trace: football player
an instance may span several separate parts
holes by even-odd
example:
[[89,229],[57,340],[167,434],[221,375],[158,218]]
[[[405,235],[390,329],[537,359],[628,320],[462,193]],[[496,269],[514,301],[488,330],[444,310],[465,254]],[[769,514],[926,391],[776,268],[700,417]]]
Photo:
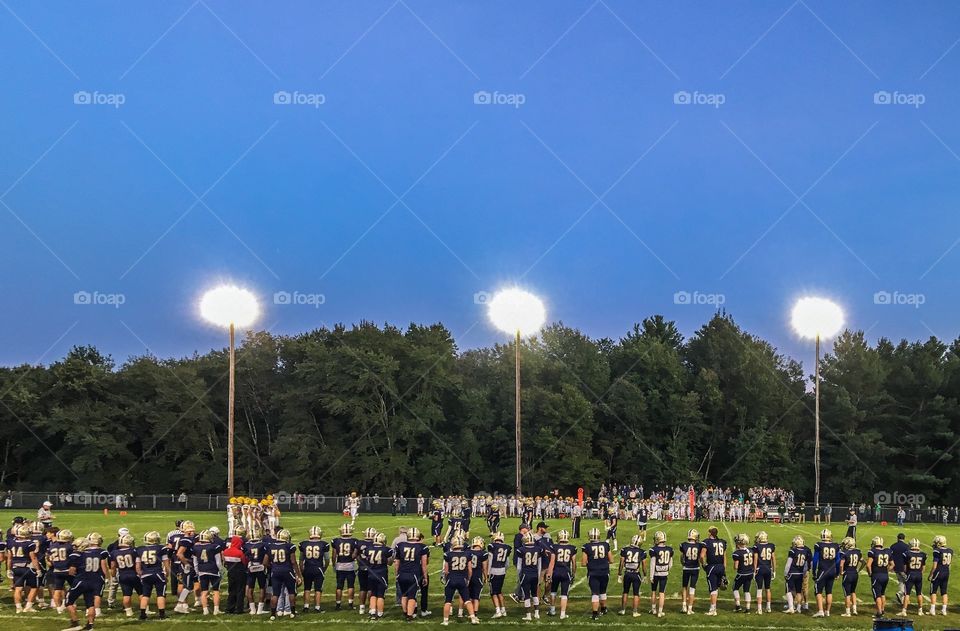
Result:
[[140,578],[136,570],[136,551],[134,547],[135,541],[132,535],[128,533],[119,537],[116,548],[109,552],[111,577],[117,584],[121,591],[123,608],[127,617],[133,617],[132,597],[135,590],[139,598],[143,595]]
[[626,615],[626,604],[629,592],[633,591],[633,606],[632,613],[633,617],[640,617],[640,587],[646,572],[646,551],[641,548],[642,536],[638,534],[632,537],[629,545],[624,547],[620,552],[620,560],[618,568],[617,581],[623,585],[623,592],[621,598],[621,604],[620,615]]
[[788,591],[786,595],[787,603],[787,614],[800,613],[800,599],[804,591],[803,584],[804,577],[811,562],[811,551],[805,546],[803,536],[797,535],[793,539],[786,564],[785,575]]
[[165,599],[167,577],[171,572],[171,565],[168,550],[160,544],[161,538],[160,533],[156,531],[149,531],[144,536],[144,545],[136,550],[136,572],[140,578],[142,590],[139,606],[140,612],[140,620],[146,620],[150,597],[155,590],[159,619],[166,618]]
[[313,592],[314,607],[316,612],[321,612],[321,602],[324,578],[330,559],[330,544],[322,539],[323,535],[322,529],[318,526],[312,526],[309,531],[309,538],[299,543],[300,561],[300,568],[304,583],[304,613],[308,612],[310,607],[310,592]]
[[280,594],[286,590],[290,605],[289,617],[295,617],[296,607],[296,588],[303,582],[296,556],[297,547],[291,543],[292,536],[289,530],[283,529],[277,533],[277,538],[269,540],[266,544],[266,558],[272,590],[271,599],[271,620],[275,620],[277,615],[277,606]]
[[421,583],[428,574],[428,548],[422,542],[422,535],[418,529],[413,528],[408,531],[407,540],[398,543],[394,552],[394,569],[397,580],[397,587],[401,594],[401,607],[408,621],[414,620],[417,606],[416,594]]
[[705,575],[710,593],[710,608],[706,615],[717,616],[717,602],[719,589],[726,586],[726,560],[725,556],[727,545],[726,541],[718,537],[718,530],[715,526],[708,529],[708,537],[704,542],[701,552],[701,565],[705,571]]
[[65,529],[57,532],[56,541],[52,542],[47,550],[47,556],[50,569],[51,585],[53,592],[53,605],[58,613],[63,613],[64,607],[65,586],[69,580],[69,558],[73,548],[73,533],[69,530]]
[[[40,567],[36,542],[32,539],[29,526],[22,524],[15,527],[13,540],[8,544],[9,568],[13,575],[13,597],[17,613],[33,611],[39,585],[39,579]],[[26,597],[24,600],[24,591],[26,591]]]
[[828,529],[823,529],[820,534],[820,541],[815,544],[813,555],[813,572],[815,583],[815,590],[818,612],[812,617],[820,617],[829,616],[832,605],[834,584],[837,574],[839,551],[839,545],[832,541],[832,532]]
[[[107,579],[107,606],[111,609],[114,605],[116,592],[119,586],[119,579],[117,573],[111,566],[111,572]],[[111,559],[114,551],[119,547],[119,539],[130,534],[129,528],[123,527],[117,531],[117,538],[106,546],[106,550]]]
[[591,592],[592,619],[596,620],[601,615],[605,615],[607,611],[607,590],[610,566],[613,560],[609,542],[601,541],[601,531],[596,528],[591,528],[588,534],[589,541],[582,547],[581,565],[586,566],[588,581]]
[[655,531],[654,536],[654,546],[649,550],[650,564],[651,598],[651,612],[661,618],[665,616],[664,609],[667,578],[672,568],[674,552],[673,548],[666,544],[666,534],[662,531]]
[[469,597],[468,586],[472,571],[470,551],[464,550],[464,540],[456,535],[450,542],[450,549],[444,553],[443,572],[446,581],[444,597],[445,596],[442,626],[448,626],[454,595],[459,595],[467,610],[472,624],[478,624],[479,620],[474,613],[472,607],[472,602]]
[[938,591],[942,599],[942,614],[946,616],[948,603],[947,591],[948,587],[950,566],[952,561],[952,549],[948,547],[946,538],[941,535],[936,535],[933,541],[932,567],[929,577],[931,583],[930,592],[931,605],[930,606],[930,615],[936,615],[937,593]]
[[[751,610],[751,585],[756,572],[756,557],[752,548],[748,547],[750,538],[742,533],[735,536],[735,544],[736,548],[731,557],[734,566],[735,578],[733,589],[733,593],[736,611],[739,612],[744,611],[749,614]],[[741,609],[741,590],[744,600],[745,607]]]
[[178,539],[176,546],[175,554],[180,564],[181,572],[180,582],[181,586],[177,604],[174,609],[178,613],[186,614],[191,611],[186,601],[189,595],[193,591],[196,601],[199,601],[199,583],[193,563],[193,546],[196,540],[196,532],[194,522],[186,520],[181,523],[182,534]]
[[364,530],[364,539],[358,542],[357,549],[357,580],[359,591],[359,614],[363,615],[369,597],[368,590],[368,567],[365,552],[366,548],[374,545],[374,539],[377,533],[375,528],[369,527]]
[[617,552],[618,548],[617,534],[618,520],[618,516],[616,512],[610,512],[607,518],[604,522],[606,530],[606,539],[607,543],[612,545],[612,550]]
[[384,614],[384,597],[388,584],[388,568],[393,558],[393,550],[386,546],[386,535],[379,532],[374,535],[374,539],[372,543],[364,547],[362,552],[368,571],[368,590],[370,595],[369,613],[371,621],[382,618]]
[[340,535],[331,542],[336,578],[335,606],[337,610],[341,610],[343,592],[346,591],[348,607],[353,610],[353,597],[357,566],[358,546],[359,542],[352,535],[353,530],[351,523],[344,523],[340,528]]
[[479,612],[480,596],[482,591],[483,585],[487,582],[489,574],[489,556],[485,548],[485,543],[482,537],[474,537],[471,544],[471,565],[472,569],[470,581],[468,585],[468,589],[473,606],[474,614],[478,616]]
[[851,537],[845,537],[841,543],[839,571],[842,581],[842,586],[845,597],[845,612],[841,617],[849,617],[857,614],[857,598],[856,591],[860,569],[864,565],[861,552],[856,546],[855,540]]
[[891,555],[890,549],[885,547],[882,537],[874,536],[871,543],[871,548],[868,552],[866,569],[871,581],[871,590],[875,602],[877,617],[883,617],[886,602],[885,593],[889,577],[889,573],[894,567]]
[[431,525],[431,534],[434,539],[434,546],[439,547],[442,542],[442,536],[443,520],[442,507],[439,501],[433,501],[433,509],[430,515]]
[[[107,551],[101,548],[104,537],[93,531],[79,545],[75,545],[70,572],[73,581],[66,600],[67,609],[71,624],[68,631],[75,631],[81,629],[92,629],[99,605],[99,599],[109,572]],[[84,601],[87,623],[84,628],[80,626],[76,603],[82,595]]]
[[492,618],[498,618],[506,616],[506,610],[502,591],[508,565],[511,555],[511,546],[504,543],[504,533],[497,531],[491,535],[492,542],[487,549],[489,557],[490,593],[495,612]]
[[918,615],[924,615],[922,588],[923,584],[923,571],[926,565],[927,554],[920,550],[920,539],[912,538],[909,543],[909,548],[904,557],[906,576],[901,616],[906,616],[910,600],[910,594],[913,590],[917,597]]
[[[243,543],[243,552],[247,559],[246,595],[251,615],[262,615],[267,613],[266,607],[269,596],[267,590],[266,549],[266,544],[262,538],[262,531],[259,526],[254,526],[252,530],[249,530],[250,536],[249,540]],[[261,591],[259,600],[254,598],[256,587]]]
[[771,613],[771,587],[772,581],[775,577],[776,560],[775,545],[768,540],[768,534],[764,531],[759,531],[755,537],[755,543],[753,550],[756,561],[757,607],[757,613],[762,615],[763,611],[764,596],[766,599],[766,612]]
[[209,615],[208,598],[212,592],[213,610],[213,615],[220,615],[220,586],[221,580],[220,569],[222,565],[221,554],[224,548],[222,543],[217,543],[209,530],[200,531],[192,552],[195,563],[195,569],[201,589],[200,599],[203,615]]
[[494,533],[499,531],[501,516],[498,504],[493,504],[490,509],[489,513],[487,515],[486,520],[489,531],[491,535]]
[[698,581],[700,569],[700,557],[704,546],[699,540],[699,532],[695,529],[689,529],[686,542],[681,543],[680,548],[682,560],[682,586],[681,590],[682,602],[682,612],[690,615],[694,613],[693,608],[695,600],[695,589]]
[[539,619],[539,578],[541,563],[549,560],[542,546],[535,540],[533,532],[529,531],[523,534],[522,544],[516,552],[519,563],[519,585],[521,592],[521,598],[526,612],[523,620]]
[[560,620],[568,617],[566,613],[570,587],[576,571],[576,547],[569,543],[570,533],[566,530],[560,530],[557,534],[557,543],[553,545],[547,572],[548,580],[551,592],[550,616],[554,615],[558,594],[560,601]]

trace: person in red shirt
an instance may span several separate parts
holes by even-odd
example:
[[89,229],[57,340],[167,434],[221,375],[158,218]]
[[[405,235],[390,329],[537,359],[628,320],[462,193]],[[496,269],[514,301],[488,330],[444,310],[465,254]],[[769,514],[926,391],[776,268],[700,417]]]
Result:
[[243,551],[245,530],[242,526],[238,526],[234,534],[228,538],[227,546],[222,553],[227,572],[228,588],[227,602],[225,611],[229,614],[240,614],[245,613],[245,606],[244,602],[247,570],[247,558]]

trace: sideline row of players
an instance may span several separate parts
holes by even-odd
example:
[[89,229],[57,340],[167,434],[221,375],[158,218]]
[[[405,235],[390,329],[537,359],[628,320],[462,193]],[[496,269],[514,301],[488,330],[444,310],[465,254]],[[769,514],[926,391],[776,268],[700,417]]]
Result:
[[[174,610],[188,614],[187,598],[193,594],[206,615],[212,598],[214,615],[220,614],[220,586],[226,543],[209,530],[198,533],[188,520],[163,543],[159,531],[146,533],[142,547],[127,533],[106,549],[98,532],[76,540],[68,530],[59,530],[53,538],[26,523],[17,527],[6,552],[14,580],[14,598],[18,612],[31,610],[42,584],[52,590],[52,606],[69,611],[72,629],[81,629],[76,603],[83,597],[88,628],[92,628],[107,580],[117,579],[127,616],[131,616],[134,591],[140,596],[140,618],[145,619],[150,598],[155,594],[159,617],[164,617],[168,576],[174,576],[173,590],[179,601]],[[312,594],[315,611],[320,609],[324,579],[331,564],[335,572],[337,609],[345,598],[352,609],[355,581],[359,581],[360,612],[382,618],[391,564],[406,618],[425,614],[429,581],[427,567],[430,551],[418,529],[411,529],[406,540],[387,547],[385,534],[367,528],[362,541],[353,537],[351,524],[343,524],[338,537],[327,543],[319,526],[311,528],[308,539],[294,546],[290,532],[282,529],[275,538],[237,528],[246,562],[244,580],[252,614],[262,612],[267,601],[275,618],[279,600],[287,599],[295,616],[297,590],[302,584],[307,608]],[[488,584],[496,618],[506,615],[502,587],[510,565],[515,567],[526,619],[539,618],[541,598],[566,619],[568,595],[580,566],[586,569],[593,618],[607,613],[607,589],[614,557],[599,529],[590,529],[588,542],[578,551],[566,530],[558,531],[556,544],[529,531],[518,535],[513,548],[505,543],[503,533],[494,532],[490,545],[456,527],[443,547],[444,620],[448,622],[455,597],[475,623],[483,589]],[[914,593],[921,616],[924,612],[922,587],[928,559],[915,538],[902,554],[884,546],[877,536],[864,556],[850,537],[837,544],[827,529],[811,551],[799,536],[794,538],[785,567],[787,613],[799,612],[805,598],[808,572],[813,575],[819,617],[830,614],[835,579],[841,578],[847,615],[856,615],[856,588],[861,570],[867,570],[878,615],[884,615],[886,589],[890,571],[902,574],[906,583],[905,612]],[[637,535],[620,552],[617,580],[623,585],[620,611],[625,614],[629,596],[633,595],[632,615],[639,616],[641,584],[651,583],[651,612],[663,617],[666,586],[675,555],[663,532],[656,531],[652,548],[643,550],[643,535]],[[712,527],[703,542],[695,529],[679,547],[682,569],[682,612],[693,614],[699,572],[704,571],[711,601],[707,615],[716,615],[718,591],[726,586],[726,543]],[[745,534],[737,535],[731,556],[735,578],[733,590],[737,610],[750,612],[751,584],[757,585],[757,613],[769,612],[776,564],[775,545],[760,531],[751,547]],[[929,579],[932,614],[940,595],[944,614],[952,553],[940,535],[934,541]],[[254,589],[260,588],[260,600],[255,606]]]

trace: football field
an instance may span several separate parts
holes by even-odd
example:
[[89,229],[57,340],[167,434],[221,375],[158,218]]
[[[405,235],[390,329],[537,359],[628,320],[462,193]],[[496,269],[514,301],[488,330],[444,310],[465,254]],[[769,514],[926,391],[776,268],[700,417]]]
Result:
[[[680,570],[677,558],[667,586],[666,618],[659,619],[649,613],[649,585],[644,583],[641,618],[634,617],[618,615],[621,588],[616,581],[616,567],[612,567],[609,591],[608,614],[595,623],[589,616],[590,598],[583,569],[578,570],[570,596],[569,619],[562,621],[547,615],[547,606],[543,606],[540,621],[522,622],[523,608],[507,600],[508,618],[491,620],[493,609],[485,589],[479,615],[484,626],[544,625],[558,627],[599,626],[676,629],[737,628],[759,631],[796,628],[871,629],[873,607],[865,574],[858,585],[859,617],[842,618],[843,602],[839,579],[835,587],[831,618],[815,619],[809,616],[816,610],[812,587],[809,594],[811,612],[799,615],[782,614],[784,583],[781,572],[792,537],[800,533],[810,547],[818,538],[821,525],[811,523],[796,525],[717,523],[721,535],[733,547],[734,535],[743,531],[752,539],[757,530],[766,530],[777,547],[777,577],[773,586],[774,601],[772,614],[736,614],[730,589],[720,592],[719,616],[707,617],[708,596],[702,573],[698,584],[696,614],[691,616],[680,614]],[[97,620],[96,628],[242,629],[251,631],[294,625],[351,629],[375,625],[399,626],[406,624],[398,608],[393,607],[393,589],[387,593],[387,615],[373,624],[354,610],[334,611],[332,576],[325,582],[324,611],[270,621],[269,616],[176,614],[168,604],[169,620],[161,621],[154,616],[146,622],[125,618],[122,609],[104,610],[104,616]],[[158,529],[164,537],[178,518],[193,519],[199,530],[215,525],[226,531],[225,517],[219,513],[201,512],[187,513],[132,512],[127,515],[64,511],[57,516],[56,525],[71,529],[78,537],[95,530],[103,535],[106,542],[114,541],[117,528],[128,527],[139,541],[145,531]],[[68,627],[66,614],[58,615],[52,610],[15,615],[8,578],[0,586],[0,628],[22,631],[46,631]],[[292,531],[294,544],[306,538],[309,526],[321,525],[326,540],[333,538],[344,519],[336,514],[286,514],[282,525]],[[384,532],[390,542],[400,526],[417,526],[429,537],[429,521],[415,516],[397,517],[361,514],[355,525],[355,534],[370,526]],[[917,618],[915,604],[911,604],[911,616],[917,629],[942,629],[960,626],[960,593],[955,582],[950,587],[951,614]],[[908,538],[919,537],[929,558],[933,535],[943,534],[954,549],[960,544],[960,527],[931,524],[909,524],[902,529]],[[442,586],[436,576],[430,584],[430,617],[418,619],[414,624],[420,627],[440,627],[443,604]],[[860,547],[865,553],[871,537],[880,534],[889,546],[900,530],[894,525],[861,524],[857,539]],[[689,522],[650,523],[647,548],[655,530],[663,530],[675,552],[685,537]],[[634,524],[623,520],[618,531],[621,547],[637,532]],[[892,577],[888,590],[888,617],[900,611],[895,599],[896,582]],[[474,518],[471,533],[490,541],[484,520]],[[500,526],[510,544],[519,522],[507,518]],[[430,560],[431,575],[439,573],[442,564],[440,550],[432,548]],[[569,526],[569,520],[555,520],[549,524],[551,534]],[[835,541],[843,537],[845,525],[832,524]],[[599,521],[584,521],[581,532],[584,537],[591,526],[603,527]],[[1,511],[0,520],[8,525],[16,512]],[[516,579],[508,572],[505,593],[512,591]],[[695,525],[705,537],[710,523],[701,521]],[[732,585],[732,565],[728,555],[728,576]]]

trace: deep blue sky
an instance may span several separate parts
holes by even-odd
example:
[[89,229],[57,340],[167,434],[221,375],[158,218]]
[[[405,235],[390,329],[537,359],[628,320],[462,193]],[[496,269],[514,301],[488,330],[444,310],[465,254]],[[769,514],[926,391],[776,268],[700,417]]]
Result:
[[[383,1],[258,3],[211,0],[138,3],[1,0],[0,5],[0,139],[0,246],[4,303],[0,333],[0,363],[52,361],[77,343],[94,344],[121,360],[149,349],[164,357],[222,346],[224,335],[197,320],[195,302],[203,289],[223,278],[254,287],[268,303],[262,326],[287,334],[341,321],[445,322],[464,349],[503,339],[486,322],[474,294],[518,281],[546,297],[550,315],[593,336],[621,336],[632,323],[657,312],[677,321],[687,336],[709,318],[715,306],[675,304],[675,292],[722,294],[725,308],[745,327],[801,359],[810,352],[789,330],[788,310],[795,297],[814,291],[840,300],[852,325],[876,337],[957,337],[960,212],[960,5],[955,2],[731,2],[719,4],[605,1],[544,2]],[[73,304],[76,291],[124,294],[121,308]],[[325,295],[321,307],[272,304],[277,290]],[[474,104],[475,91],[521,94],[521,106]],[[923,306],[874,304],[877,291],[922,295]],[[722,106],[674,104],[677,91],[722,96]],[[324,96],[321,106],[273,103],[277,91]],[[890,92],[923,105],[874,103],[877,91]],[[109,101],[122,94],[123,105],[74,103],[78,91]]]

